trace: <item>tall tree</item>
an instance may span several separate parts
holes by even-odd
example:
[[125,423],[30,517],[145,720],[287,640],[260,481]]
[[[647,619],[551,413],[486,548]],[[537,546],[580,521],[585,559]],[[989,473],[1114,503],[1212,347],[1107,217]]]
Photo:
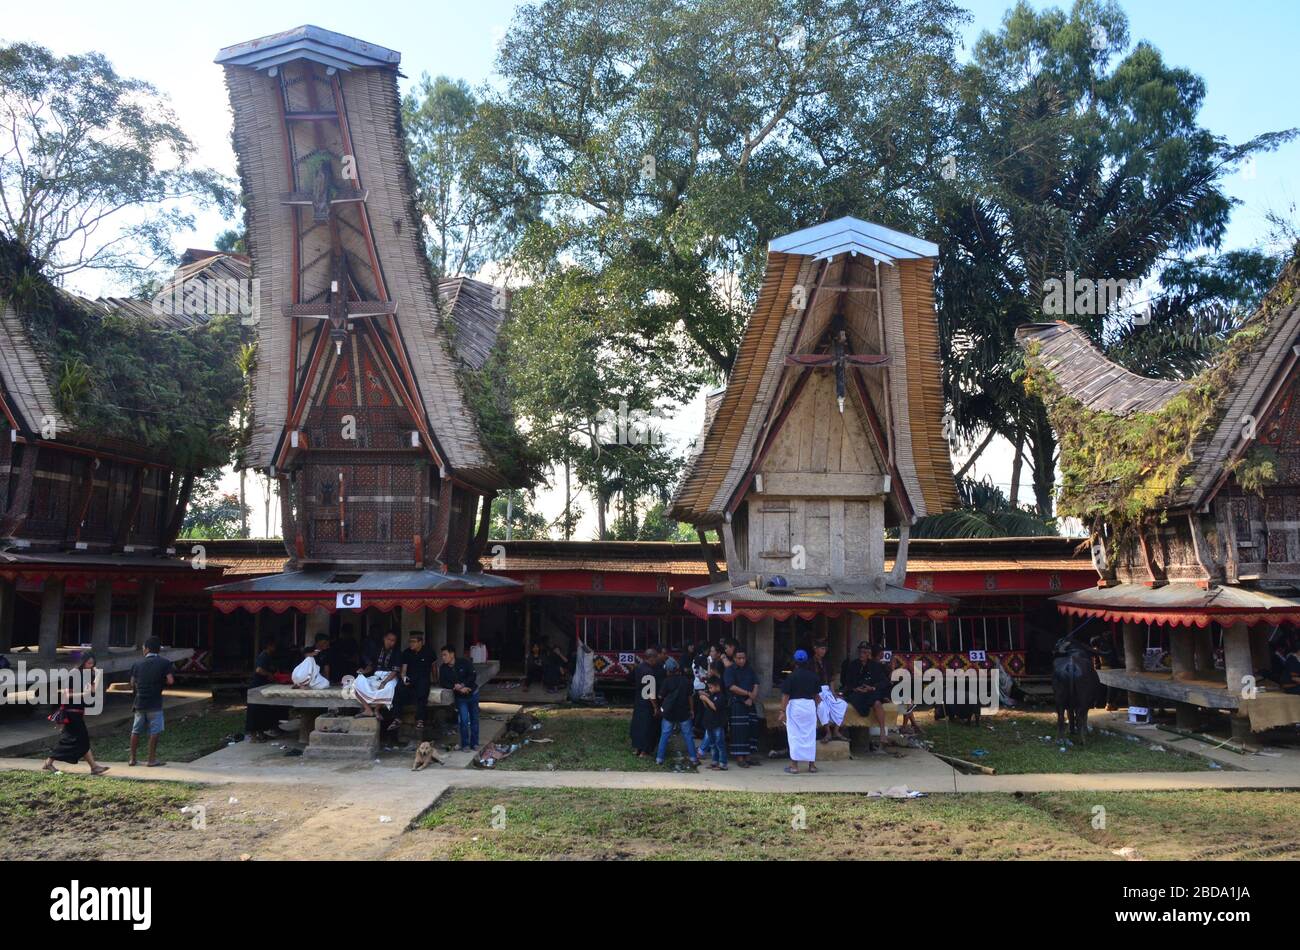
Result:
[[678,467],[660,447],[609,445],[599,433],[601,416],[662,413],[685,401],[703,383],[729,371],[762,275],[768,240],[792,229],[851,212],[902,227],[912,227],[925,165],[938,160],[959,10],[948,0],[544,0],[521,7],[500,48],[501,84],[477,105],[475,124],[481,140],[499,144],[492,181],[508,176],[528,193],[538,213],[509,258],[524,287],[515,297],[513,377],[521,381],[518,414],[568,480],[576,477],[593,498],[600,536],[628,530],[668,487]]
[[494,253],[498,253],[532,216],[526,190],[515,179],[494,124],[498,115],[480,110],[478,97],[464,81],[423,75],[417,87],[403,99],[403,126],[416,188],[417,205],[426,225],[429,257],[437,276],[473,275]]
[[102,269],[131,284],[142,284],[160,264],[174,264],[173,237],[194,227],[194,208],[216,206],[229,216],[235,197],[226,179],[211,170],[192,166],[194,149],[165,97],[145,81],[120,77],[106,58],[98,53],[60,57],[37,45],[18,43],[0,47],[0,229],[27,248],[46,274],[55,280],[84,269]]
[[675,341],[676,359],[714,375],[731,369],[741,325],[760,283],[767,241],[784,232],[849,212],[908,227],[918,206],[917,187],[938,155],[959,10],[950,0],[547,0],[521,8],[501,46],[498,65],[504,90],[484,106],[509,146],[508,162],[539,200],[546,219],[519,253],[584,265],[607,292],[627,302],[620,322],[651,338]]
[[[999,31],[981,35],[963,72],[951,163],[935,186],[941,260],[938,286],[946,383],[957,431],[969,438],[990,427],[1014,443],[1023,438],[1040,516],[1052,515],[1057,443],[1042,405],[1012,380],[1021,362],[1012,340],[1016,325],[1042,318],[1044,297],[1050,280],[1126,281],[1134,285],[1157,276],[1168,258],[1219,246],[1234,202],[1223,191],[1224,178],[1252,153],[1274,147],[1294,133],[1269,133],[1235,146],[1198,124],[1205,83],[1188,70],[1169,65],[1149,42],[1130,45],[1127,19],[1117,4],[1078,0],[1068,12],[1053,8],[1038,12],[1022,1],[1008,12]],[[1065,314],[1101,343],[1106,336],[1107,308],[1091,306]]]

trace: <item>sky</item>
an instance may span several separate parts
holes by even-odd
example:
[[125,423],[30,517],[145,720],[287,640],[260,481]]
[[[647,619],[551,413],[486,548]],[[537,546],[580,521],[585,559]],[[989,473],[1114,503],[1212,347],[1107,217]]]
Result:
[[[96,50],[106,54],[121,74],[149,81],[166,94],[197,150],[197,162],[233,176],[236,168],[229,138],[231,121],[221,71],[212,61],[219,48],[309,22],[401,51],[404,91],[424,73],[449,75],[476,85],[491,80],[496,46],[510,22],[516,3],[500,0],[402,2],[321,0],[270,3],[229,0],[212,9],[146,0],[106,4],[99,0],[63,0],[56,6],[10,3],[0,24],[0,40],[36,42],[61,55]],[[1219,0],[1124,0],[1132,38],[1150,41],[1170,63],[1191,69],[1205,80],[1207,90],[1201,124],[1236,143],[1267,131],[1300,126],[1300,98],[1294,95],[1295,40],[1300,34],[1300,4],[1293,0],[1241,0],[1227,7]],[[1225,190],[1238,201],[1224,244],[1228,248],[1260,245],[1268,236],[1267,213],[1273,210],[1300,224],[1300,142],[1292,142],[1229,178]],[[972,19],[963,30],[967,49],[981,32],[998,27],[1010,0],[964,0]],[[667,431],[670,444],[684,446],[699,428],[703,401],[698,397],[676,414]],[[972,469],[974,475],[1009,484],[1011,448],[994,444]],[[200,214],[194,233],[177,243],[183,246],[210,246],[218,233],[234,225],[214,213]],[[562,501],[551,491],[539,496],[541,510],[554,518]],[[263,525],[261,492],[253,491],[255,534]],[[72,288],[93,295],[113,289],[90,280]],[[587,537],[595,532],[590,511],[576,536]],[[1022,485],[1021,502],[1033,501],[1028,488]],[[1066,5],[1033,0],[1036,8]]]

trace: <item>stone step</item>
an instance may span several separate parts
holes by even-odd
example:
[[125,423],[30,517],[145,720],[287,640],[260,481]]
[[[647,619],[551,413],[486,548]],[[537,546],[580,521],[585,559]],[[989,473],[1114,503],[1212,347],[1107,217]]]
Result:
[[379,719],[372,717],[367,718],[349,717],[334,717],[318,716],[315,723],[315,730],[322,733],[333,734],[370,734],[377,735],[379,731]]
[[358,754],[365,754],[378,751],[379,744],[377,735],[371,734],[326,733],[315,731],[310,734],[309,748],[326,748],[356,750]]
[[846,761],[852,758],[849,742],[823,741],[817,743],[816,750],[817,761]]

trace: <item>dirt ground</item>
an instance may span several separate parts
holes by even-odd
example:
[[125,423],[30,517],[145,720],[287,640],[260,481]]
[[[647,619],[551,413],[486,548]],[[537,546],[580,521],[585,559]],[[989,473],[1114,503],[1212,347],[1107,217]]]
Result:
[[[218,786],[166,786],[165,793],[149,799],[117,799],[103,803],[86,802],[85,807],[46,802],[37,791],[31,813],[16,816],[0,809],[0,860],[240,860],[244,853],[256,858],[284,857],[286,851],[276,843],[287,833],[303,824],[328,804],[334,792],[306,785],[233,784]],[[195,813],[181,814],[182,805],[204,808],[204,827],[195,827]],[[71,776],[52,781],[105,781]]]

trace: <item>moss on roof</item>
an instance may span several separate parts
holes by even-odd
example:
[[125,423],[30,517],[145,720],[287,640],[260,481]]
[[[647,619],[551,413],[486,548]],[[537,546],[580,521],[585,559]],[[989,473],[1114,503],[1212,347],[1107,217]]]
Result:
[[[179,467],[196,470],[224,464],[228,460],[233,433],[229,422],[243,384],[236,360],[240,345],[240,320],[235,315],[198,318],[180,329],[85,300],[51,285],[22,245],[0,236],[0,306],[11,305],[26,332],[26,342],[42,368],[67,433],[98,442],[119,441],[134,444],[150,456],[168,459]],[[40,420],[28,420],[28,425],[40,426]]]
[[[1039,345],[1032,341],[1026,346],[1026,364],[1023,377],[1027,391],[1043,398],[1060,440],[1062,482],[1058,498],[1059,513],[1093,524],[1104,519],[1121,532],[1163,512],[1171,496],[1186,484],[1200,444],[1221,425],[1226,404],[1240,370],[1250,367],[1249,359],[1268,338],[1277,317],[1290,311],[1300,297],[1300,254],[1298,250],[1256,312],[1226,343],[1211,365],[1190,380],[1188,387],[1169,398],[1158,410],[1121,415],[1092,409],[1063,389],[1037,357]],[[1245,458],[1251,490],[1259,490],[1272,478],[1266,458]]]

